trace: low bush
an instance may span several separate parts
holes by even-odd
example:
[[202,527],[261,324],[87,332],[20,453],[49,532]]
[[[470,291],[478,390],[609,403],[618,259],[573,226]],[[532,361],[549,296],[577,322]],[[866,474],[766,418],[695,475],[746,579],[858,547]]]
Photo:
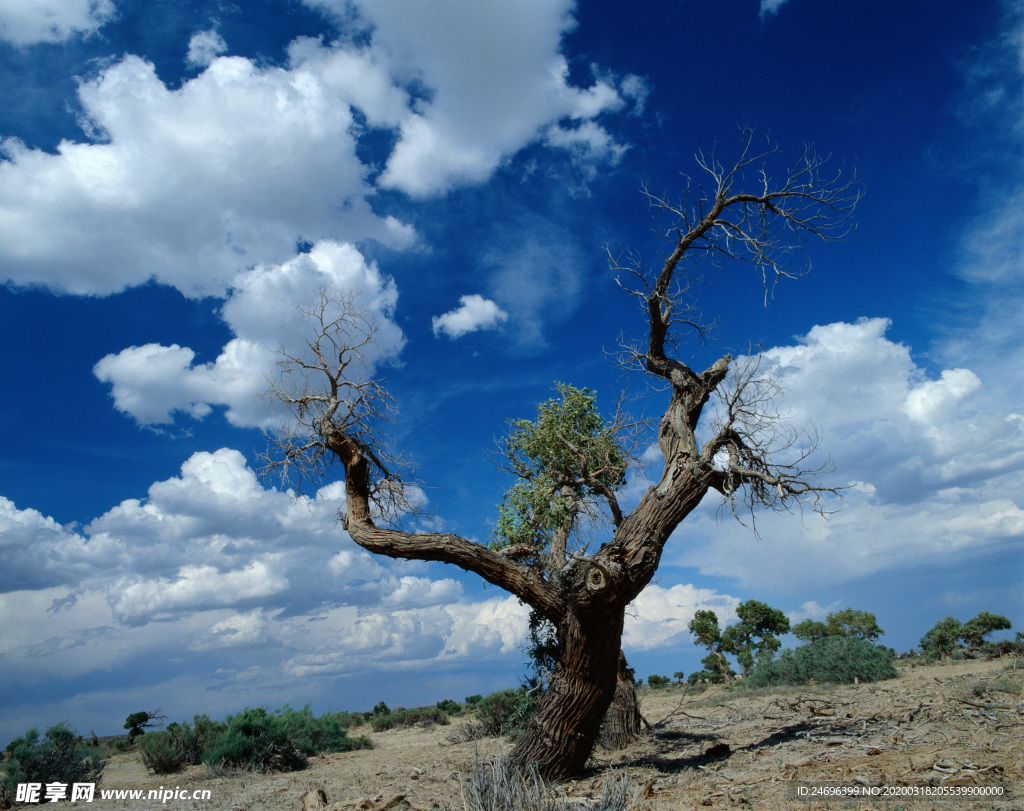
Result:
[[374,715],[372,719],[372,730],[378,732],[398,728],[407,728],[415,726],[430,727],[437,725],[446,725],[450,723],[449,715],[437,706],[407,709],[402,707],[382,715]]
[[165,730],[150,733],[139,739],[137,746],[143,763],[156,774],[166,774],[179,771],[186,765],[196,765],[200,763],[207,749],[218,739],[225,734],[228,728],[226,723],[213,721],[207,715],[195,715],[191,727],[187,722],[170,724]]
[[647,680],[651,689],[662,689],[668,686],[672,682],[668,677],[657,675],[650,675]]
[[18,783],[63,783],[69,787],[76,782],[97,782],[104,762],[95,749],[87,746],[75,732],[63,724],[58,724],[48,728],[42,739],[37,729],[31,729],[24,735],[11,742],[6,749],[7,755],[0,787],[0,798],[13,800]]
[[475,705],[476,716],[489,736],[498,736],[515,737],[525,729],[525,724],[536,708],[536,699],[527,693],[526,688],[520,687],[497,691],[486,696]]
[[364,738],[353,739],[348,737],[345,724],[337,714],[330,713],[315,719],[308,705],[301,710],[289,708],[270,714],[264,709],[247,709],[227,719],[226,730],[215,738],[204,750],[202,763],[216,767],[252,768],[257,771],[288,771],[302,769],[308,765],[308,757],[323,752],[338,752],[370,747],[370,742]]
[[786,649],[776,660],[756,664],[743,683],[751,688],[783,684],[796,685],[805,684],[812,679],[819,683],[834,683],[873,682],[898,676],[891,650],[873,644],[867,640],[838,636],[822,638],[792,650]]
[[451,699],[445,699],[445,700],[437,702],[437,708],[446,714],[450,716],[458,715],[462,710],[462,705]]

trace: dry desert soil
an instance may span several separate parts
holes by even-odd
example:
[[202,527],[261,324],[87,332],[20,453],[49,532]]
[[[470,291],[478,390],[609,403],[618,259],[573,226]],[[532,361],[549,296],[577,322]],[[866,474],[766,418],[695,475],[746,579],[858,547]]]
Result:
[[[899,666],[899,678],[872,685],[790,688],[765,693],[715,688],[695,696],[677,688],[641,691],[641,710],[654,728],[625,751],[594,753],[587,775],[552,790],[583,810],[594,803],[608,774],[628,780],[631,809],[769,808],[774,809],[1023,809],[1024,802],[1024,660],[969,661],[936,666]],[[369,727],[354,732],[370,736],[374,749],[318,756],[304,772],[215,776],[198,766],[174,775],[150,775],[133,754],[117,755],[106,764],[100,788],[210,790],[209,801],[100,800],[98,794],[90,809],[157,808],[200,808],[210,811],[384,810],[463,809],[462,784],[476,757],[492,757],[502,746],[495,738],[454,743],[466,721],[455,718],[450,725],[373,733]],[[795,790],[832,782],[877,796],[796,798]]]

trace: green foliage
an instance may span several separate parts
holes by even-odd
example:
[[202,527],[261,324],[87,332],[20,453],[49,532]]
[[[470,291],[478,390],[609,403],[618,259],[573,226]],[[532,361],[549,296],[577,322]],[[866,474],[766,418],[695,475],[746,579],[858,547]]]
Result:
[[960,638],[966,644],[968,651],[973,651],[981,647],[985,641],[984,637],[993,632],[1001,630],[1010,630],[1012,626],[1011,622],[1005,616],[993,614],[987,611],[983,611],[963,625]]
[[711,654],[702,661],[710,681],[719,682],[733,674],[724,655],[728,653],[735,656],[745,674],[757,661],[768,660],[782,646],[776,635],[788,632],[790,628],[789,621],[783,612],[757,600],[748,600],[737,607],[737,622],[720,631],[717,615],[711,610],[698,610],[688,625],[695,638],[695,644],[707,646]]
[[806,619],[792,627],[792,633],[799,639],[805,642],[814,642],[829,635],[826,623],[810,619]]
[[677,684],[682,684],[685,680],[685,673],[682,671],[678,671],[673,674],[673,678],[674,678]]
[[479,694],[476,694],[465,697],[465,703],[471,707],[475,706],[481,702],[483,698],[483,696]]
[[438,706],[408,709],[401,708],[381,714],[374,715],[372,722],[372,729],[378,732],[396,728],[406,728],[416,726],[427,727],[437,725],[446,725],[450,723],[449,714]]
[[781,610],[775,609],[757,600],[748,600],[737,607],[736,611],[739,621],[727,627],[722,635],[722,647],[724,651],[735,656],[745,675],[757,661],[769,661],[782,644],[775,635],[786,633],[790,630],[789,620]]
[[670,678],[658,675],[652,675],[648,677],[648,684],[653,689],[662,689],[666,687],[672,682]]
[[0,783],[4,794],[13,797],[18,783],[62,783],[70,785],[76,782],[97,782],[103,763],[95,748],[87,747],[74,731],[62,723],[49,727],[41,740],[37,729],[31,729],[8,745],[3,777]]
[[959,649],[959,639],[963,629],[962,623],[953,617],[948,616],[931,628],[920,641],[920,645],[927,658],[944,658],[952,655],[955,650]]
[[848,608],[841,611],[830,613],[824,622],[807,619],[793,627],[792,631],[797,638],[807,642],[812,642],[830,636],[841,636],[872,641],[885,633],[878,625],[875,614],[857,609]]
[[437,708],[447,715],[452,716],[459,714],[462,710],[462,705],[451,699],[445,699],[445,700],[437,702]]
[[1011,629],[1011,622],[1004,616],[983,611],[964,624],[950,615],[941,620],[921,639],[920,644],[926,659],[933,660],[951,657],[956,659],[974,655],[984,649],[986,636],[994,631]]
[[508,490],[499,509],[499,517],[492,535],[492,549],[523,545],[537,551],[533,562],[548,563],[540,557],[558,532],[571,530],[581,504],[607,489],[613,491],[624,485],[627,462],[625,451],[617,444],[615,427],[605,422],[596,409],[596,393],[557,382],[558,397],[538,405],[536,420],[511,420],[505,443],[505,454],[519,480]]
[[390,714],[390,710],[384,701],[382,701],[375,705],[372,711],[372,716],[377,716]]
[[486,696],[476,705],[476,714],[487,735],[494,736],[517,737],[525,728],[526,722],[536,708],[536,699],[523,687],[497,691]]
[[315,719],[308,705],[300,711],[287,707],[272,714],[261,708],[244,710],[239,714],[228,718],[224,729],[204,747],[202,762],[212,767],[246,767],[261,771],[289,771],[305,768],[309,756],[324,752],[338,752],[367,747],[369,743],[364,739],[348,738],[345,721],[338,714],[330,713]]
[[743,683],[751,687],[773,686],[782,684],[793,685],[802,685],[813,679],[819,683],[834,683],[873,682],[898,676],[890,650],[873,644],[867,640],[841,636],[827,636],[793,650],[787,649],[775,661],[761,661],[751,671]]

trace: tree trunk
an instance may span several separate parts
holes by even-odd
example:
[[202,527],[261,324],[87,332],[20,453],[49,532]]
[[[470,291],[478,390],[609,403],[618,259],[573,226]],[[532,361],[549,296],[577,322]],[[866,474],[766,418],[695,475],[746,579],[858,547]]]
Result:
[[628,665],[624,655],[620,650],[616,688],[612,703],[605,717],[600,737],[600,744],[610,750],[618,750],[630,745],[639,735],[644,721],[639,709],[634,679],[634,672]]
[[527,725],[526,732],[510,753],[511,762],[521,767],[536,766],[545,779],[559,781],[578,775],[584,768],[600,732],[602,722],[615,694],[620,654],[620,644],[624,612],[620,609],[602,617],[582,617],[570,610],[558,628],[559,658],[551,684]]

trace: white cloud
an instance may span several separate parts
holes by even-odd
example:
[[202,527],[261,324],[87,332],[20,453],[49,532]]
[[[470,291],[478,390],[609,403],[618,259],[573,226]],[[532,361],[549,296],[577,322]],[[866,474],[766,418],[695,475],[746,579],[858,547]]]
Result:
[[646,587],[627,610],[622,645],[628,650],[644,651],[671,646],[682,645],[693,640],[687,626],[697,610],[714,610],[723,626],[729,624],[740,600],[713,590],[698,588],[689,584],[680,584],[667,588],[653,584]]
[[496,303],[477,294],[460,296],[460,304],[458,308],[432,318],[433,335],[438,336],[443,333],[454,339],[478,330],[492,329],[507,320],[508,316]]
[[60,43],[79,35],[91,35],[115,15],[116,9],[112,0],[5,0],[0,6],[0,39],[18,46],[25,46],[41,43]]
[[227,51],[227,44],[215,29],[210,29],[195,33],[190,39],[186,58],[186,62],[190,65],[203,68],[209,66],[216,57]]
[[357,295],[356,304],[378,323],[374,341],[363,353],[363,367],[353,371],[354,376],[371,374],[376,365],[396,359],[404,344],[403,334],[392,318],[398,295],[393,281],[385,277],[351,245],[321,241],[307,254],[301,254],[280,265],[260,266],[238,276],[220,313],[235,336],[212,362],[195,364],[195,353],[189,348],[151,344],[129,348],[100,360],[93,369],[98,379],[111,384],[115,406],[141,424],[164,424],[172,422],[176,411],[201,420],[216,406],[227,406],[226,417],[232,424],[242,426],[269,425],[280,418],[258,397],[267,387],[267,375],[274,376],[280,347],[295,351],[305,344],[311,324],[303,320],[297,306],[309,303],[310,292],[328,286]]
[[767,349],[763,355],[776,369],[794,423],[810,420],[820,430],[822,446],[834,459],[835,471],[824,482],[834,486],[854,485],[835,506],[841,511],[826,520],[816,515],[767,514],[757,517],[761,542],[732,520],[715,521],[711,497],[686,523],[687,536],[705,539],[677,552],[665,551],[670,562],[697,567],[705,574],[736,577],[749,588],[789,591],[833,585],[878,573],[917,567],[927,561],[953,562],[1024,546],[1024,509],[1018,484],[1024,469],[1024,427],[971,369],[947,369],[933,380],[914,362],[908,348],[885,338],[888,320],[865,319],[854,324],[839,323],[816,327],[794,345]]
[[261,67],[242,57],[216,57],[202,73],[173,90],[162,83],[151,64],[129,55],[78,88],[83,115],[95,143],[60,142],[54,155],[8,139],[1,144],[7,160],[0,162],[0,238],[4,242],[6,278],[17,284],[40,285],[72,293],[107,294],[154,279],[192,296],[222,296],[245,267],[281,263],[294,253],[297,239],[376,240],[397,247],[408,247],[414,234],[409,226],[371,211],[365,166],[357,159],[351,107],[353,82],[375,70],[363,55],[322,48],[314,54],[306,47],[305,62],[287,68]]
[[[418,90],[416,102],[400,123],[398,141],[379,180],[381,187],[397,189],[417,198],[440,194],[457,185],[480,182],[488,178],[503,161],[537,139],[546,128],[567,117],[581,123],[621,108],[624,101],[612,84],[599,78],[585,90],[570,85],[568,64],[560,51],[561,37],[575,26],[570,0],[531,0],[514,3],[479,3],[472,0],[447,0],[427,5],[409,0],[363,0],[356,4],[372,34],[372,48],[400,84]],[[591,144],[607,138],[604,148],[589,157],[604,161],[616,151],[613,140],[595,123],[584,139]],[[351,5],[343,0],[306,0],[307,4],[349,20]]]

